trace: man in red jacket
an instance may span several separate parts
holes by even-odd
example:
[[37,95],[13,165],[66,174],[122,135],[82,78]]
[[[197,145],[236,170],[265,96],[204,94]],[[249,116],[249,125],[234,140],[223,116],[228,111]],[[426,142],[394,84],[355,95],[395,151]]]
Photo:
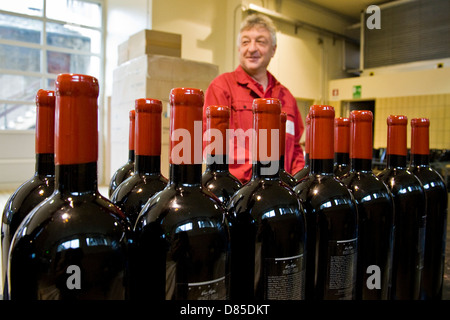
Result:
[[[278,98],[282,104],[282,111],[287,113],[285,152],[285,170],[292,174],[303,168],[305,162],[303,152],[299,142],[304,129],[303,122],[295,99],[286,87],[279,83],[267,69],[271,59],[274,55],[276,50],[276,30],[273,23],[268,17],[258,14],[254,14],[247,17],[243,22],[241,26],[238,40],[239,56],[240,65],[232,72],[221,74],[211,82],[205,94],[204,113],[204,131],[206,121],[205,110],[208,105],[225,105],[229,107],[231,112],[230,121],[230,128],[237,136],[243,134],[253,127],[252,103],[255,98]],[[248,140],[252,138],[247,136],[244,150],[236,141],[228,143],[234,148],[229,150],[229,168],[231,173],[244,183],[250,180],[252,172],[251,158]]]

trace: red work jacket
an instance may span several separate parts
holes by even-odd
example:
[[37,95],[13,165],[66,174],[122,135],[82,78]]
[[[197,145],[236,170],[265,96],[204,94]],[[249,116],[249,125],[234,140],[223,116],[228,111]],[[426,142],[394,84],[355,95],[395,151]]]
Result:
[[[212,105],[225,105],[229,107],[231,112],[230,123],[230,129],[235,130],[240,128],[245,132],[253,127],[252,103],[254,98],[276,98],[282,101],[282,111],[287,113],[286,135],[285,148],[285,170],[292,174],[303,168],[305,162],[303,152],[299,142],[304,130],[302,118],[295,99],[286,87],[280,84],[270,72],[267,72],[268,76],[268,84],[267,89],[263,92],[263,87],[247,74],[240,65],[234,72],[225,73],[220,75],[213,80],[206,91],[205,96],[203,115],[203,131],[206,127],[206,107]],[[229,158],[229,166],[230,172],[244,183],[250,180],[252,172],[252,166],[250,154],[247,140],[245,151],[238,148],[238,144],[234,142],[234,150],[230,149],[232,145],[230,141]]]

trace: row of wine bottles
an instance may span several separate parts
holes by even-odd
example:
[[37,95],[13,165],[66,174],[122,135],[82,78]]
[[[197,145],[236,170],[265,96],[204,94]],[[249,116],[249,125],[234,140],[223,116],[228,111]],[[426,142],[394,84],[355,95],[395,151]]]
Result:
[[[428,119],[412,119],[411,162],[407,167],[406,150],[407,119],[403,116],[389,116],[388,121],[387,168],[376,177],[372,171],[372,113],[368,111],[352,111],[349,119],[336,119],[332,106],[312,105],[306,120],[306,166],[293,176],[284,170],[285,117],[278,99],[254,99],[253,106],[255,146],[264,145],[263,141],[278,141],[275,159],[257,151],[250,181],[244,185],[229,172],[226,148],[209,150],[206,170],[202,173],[202,160],[195,156],[195,147],[202,144],[202,136],[195,135],[196,125],[203,117],[204,92],[191,88],[173,88],[170,93],[170,153],[176,150],[184,161],[169,156],[170,171],[168,180],[161,175],[161,101],[154,99],[137,99],[135,109],[130,112],[130,160],[111,177],[109,200],[98,193],[97,176],[98,141],[97,130],[98,79],[85,75],[60,74],[55,83],[55,91],[40,90],[37,95],[36,154],[36,174],[11,196],[4,209],[2,223],[2,244],[4,295],[5,299],[101,299],[212,300],[237,299],[256,300],[387,299],[440,299],[442,292],[448,192],[442,178],[429,165]],[[206,110],[207,129],[215,129],[224,138],[229,127],[230,110],[225,106],[208,106]],[[337,135],[336,144],[348,140],[348,171],[339,173],[334,160],[336,154],[347,154],[334,144]],[[176,132],[187,132],[192,139],[176,139]],[[348,130],[345,139],[337,130],[341,123]]]

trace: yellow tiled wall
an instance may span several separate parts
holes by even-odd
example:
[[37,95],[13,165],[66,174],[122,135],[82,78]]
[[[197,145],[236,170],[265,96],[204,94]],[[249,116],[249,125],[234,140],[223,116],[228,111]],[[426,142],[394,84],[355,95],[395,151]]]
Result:
[[410,140],[411,136],[410,121],[412,118],[421,117],[429,118],[430,122],[430,149],[450,149],[450,94],[438,94],[436,95],[429,95],[411,96],[388,98],[376,98],[375,105],[374,134],[374,148],[385,148],[387,143],[387,127],[386,120],[389,115],[406,115],[408,118],[408,148],[410,148]]

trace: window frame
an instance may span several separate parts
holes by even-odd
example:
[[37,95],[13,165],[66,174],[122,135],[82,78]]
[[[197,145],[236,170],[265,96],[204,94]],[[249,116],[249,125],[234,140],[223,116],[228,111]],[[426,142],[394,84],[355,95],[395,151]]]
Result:
[[[49,88],[48,81],[57,79],[57,74],[48,73],[47,56],[49,51],[93,57],[99,58],[99,75],[100,91],[98,100],[100,105],[103,105],[104,93],[105,61],[105,39],[106,17],[106,10],[104,0],[76,0],[82,2],[100,4],[100,12],[101,16],[100,27],[96,27],[59,20],[47,18],[46,10],[47,0],[43,0],[43,8],[42,15],[31,15],[9,11],[0,10],[0,14],[35,20],[42,22],[41,39],[40,44],[16,40],[0,39],[0,45],[8,45],[27,48],[40,49],[40,72],[26,71],[0,68],[0,74],[16,75],[23,76],[28,76],[40,78],[40,88],[54,90],[54,88]],[[100,53],[87,52],[80,50],[47,45],[47,23],[54,23],[83,28],[100,32]],[[35,105],[35,101],[13,100],[0,98],[0,104]],[[12,128],[0,129],[0,131],[17,130]],[[26,131],[31,130],[35,129],[26,129]]]

